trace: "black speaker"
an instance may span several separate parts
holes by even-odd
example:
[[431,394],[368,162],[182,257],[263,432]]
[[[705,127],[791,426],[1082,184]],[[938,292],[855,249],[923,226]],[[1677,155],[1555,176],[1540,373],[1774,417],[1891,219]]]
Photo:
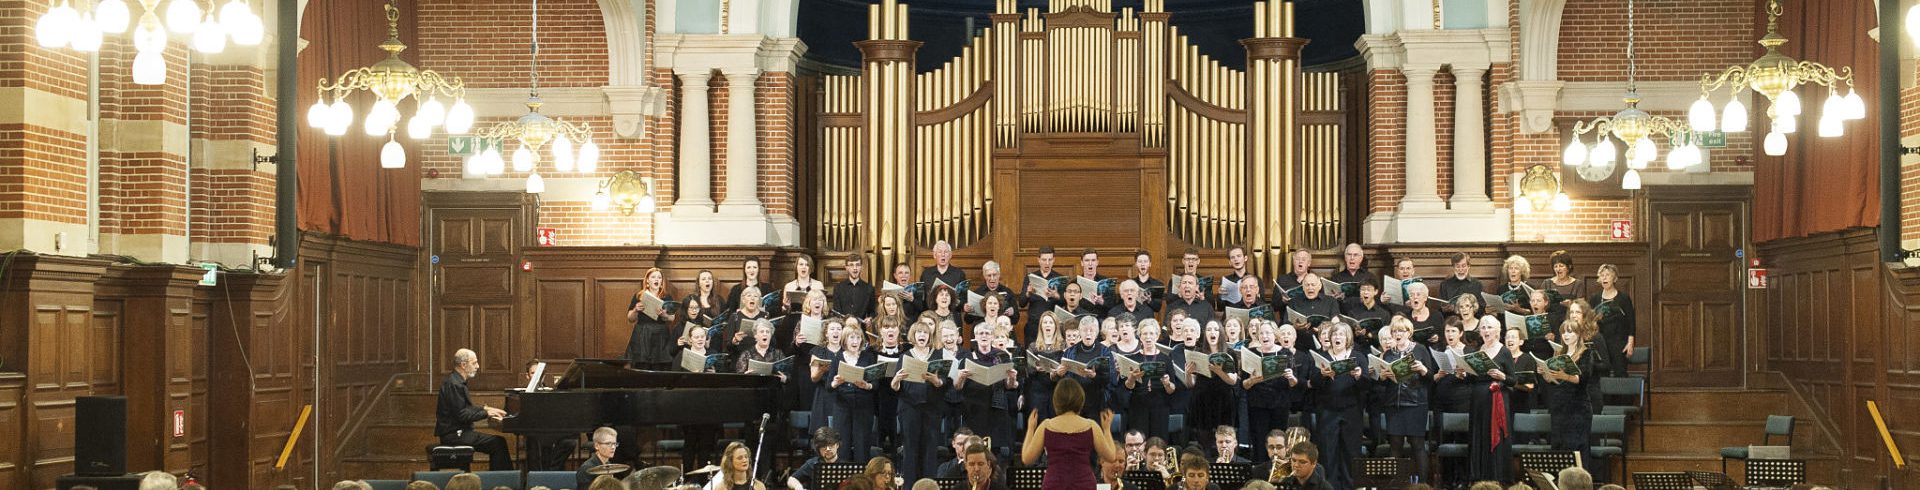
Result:
[[84,476],[116,476],[126,474],[126,429],[127,423],[126,398],[122,396],[87,396],[77,398],[74,453],[75,461],[74,474]]
[[99,490],[138,490],[143,475],[133,474],[104,476],[86,476],[68,475],[57,478],[55,487],[59,490],[70,490],[77,487],[83,486]]

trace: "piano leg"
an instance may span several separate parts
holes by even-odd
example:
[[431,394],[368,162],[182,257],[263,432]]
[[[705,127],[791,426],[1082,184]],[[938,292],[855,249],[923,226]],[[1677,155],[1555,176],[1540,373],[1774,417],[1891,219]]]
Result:
[[695,470],[703,467],[707,464],[720,464],[719,457],[719,449],[716,445],[721,433],[719,425],[688,425],[682,427],[686,443],[682,451],[682,467],[689,471]]
[[578,446],[578,436],[552,435],[525,435],[521,438],[526,445],[524,453],[526,456],[525,467],[532,471],[558,471],[565,470],[566,463]]

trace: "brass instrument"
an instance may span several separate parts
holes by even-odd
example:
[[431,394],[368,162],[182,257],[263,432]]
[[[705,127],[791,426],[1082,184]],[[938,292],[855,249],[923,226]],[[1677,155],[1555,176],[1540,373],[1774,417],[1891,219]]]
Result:
[[1169,446],[1167,450],[1168,461],[1163,474],[1167,488],[1174,488],[1177,481],[1182,475],[1179,465],[1179,456],[1176,448]]

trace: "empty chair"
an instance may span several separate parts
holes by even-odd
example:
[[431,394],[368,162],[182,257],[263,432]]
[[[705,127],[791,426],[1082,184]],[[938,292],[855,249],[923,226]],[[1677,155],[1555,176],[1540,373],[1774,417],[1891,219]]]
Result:
[[[1638,377],[1644,379],[1646,388],[1650,394],[1653,388],[1651,362],[1651,346],[1640,346],[1633,349],[1626,359],[1630,370],[1635,366],[1639,366],[1641,372],[1627,375],[1631,377]],[[1646,411],[1646,417],[1652,418],[1650,399]]]
[[[1634,422],[1641,440],[1642,449],[1644,449],[1645,419],[1642,414],[1647,404],[1645,380],[1631,377],[1605,377],[1600,379],[1600,389],[1605,405],[1601,408],[1600,415],[1623,415]],[[1631,404],[1616,404],[1616,399],[1631,398]]]
[[[1794,417],[1789,415],[1769,415],[1766,422],[1763,438],[1761,445],[1775,445],[1772,440],[1773,436],[1782,436],[1786,440],[1784,445],[1792,446],[1792,437],[1794,422]],[[1747,460],[1749,456],[1750,448],[1746,446],[1721,447],[1720,453],[1722,460],[1722,473],[1726,473],[1727,461],[1731,459]]]
[[[1590,434],[1596,443],[1589,450],[1596,458],[1605,458],[1609,466],[1616,457],[1620,460],[1620,472],[1623,478],[1628,474],[1627,468],[1626,431],[1625,415],[1611,415],[1594,415]],[[1607,477],[1605,481],[1611,481],[1611,467],[1601,472],[1592,472],[1597,478],[1603,475]]]
[[[1453,459],[1465,459],[1469,456],[1470,446],[1470,440],[1468,436],[1470,431],[1470,418],[1468,413],[1440,413],[1439,433],[1429,438],[1438,443],[1432,455],[1440,460]],[[1443,464],[1439,466],[1441,474],[1446,472],[1447,465]]]
[[1520,413],[1514,415],[1514,423],[1512,427],[1515,442],[1512,447],[1513,453],[1544,452],[1554,450],[1547,438],[1552,431],[1550,414]]

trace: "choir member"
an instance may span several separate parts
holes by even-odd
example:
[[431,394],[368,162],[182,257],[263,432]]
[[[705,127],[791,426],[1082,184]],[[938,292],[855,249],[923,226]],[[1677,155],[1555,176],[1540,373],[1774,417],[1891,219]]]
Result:
[[[889,383],[879,383],[873,388],[878,440],[881,447],[897,447],[898,439],[897,411],[886,409],[897,405],[898,391]],[[871,340],[871,348],[879,359],[897,362],[903,358],[906,348],[903,341],[903,333],[904,321],[885,317],[876,319],[875,328],[879,332]]]
[[1391,317],[1395,316],[1395,308],[1380,301],[1379,288],[1372,282],[1360,282],[1358,289],[1358,294],[1343,304],[1342,314],[1359,321],[1363,324],[1355,327],[1356,347],[1369,349],[1381,346],[1385,339],[1380,333],[1381,328],[1366,328],[1362,325],[1375,323],[1382,325],[1388,324]]
[[[1486,291],[1484,285],[1481,280],[1471,277],[1470,264],[1470,256],[1463,252],[1456,252],[1452,257],[1452,273],[1448,278],[1442,281],[1438,287],[1438,297],[1448,299],[1457,298],[1462,295],[1471,293],[1476,295]],[[1475,311],[1475,316],[1481,314]]]
[[1157,309],[1167,299],[1167,284],[1151,276],[1152,257],[1150,253],[1145,250],[1138,250],[1134,255],[1134,262],[1128,278],[1141,288],[1142,295],[1139,299],[1140,302],[1147,305],[1149,309]]
[[1293,252],[1290,256],[1290,272],[1275,279],[1276,288],[1273,301],[1276,305],[1285,304],[1291,304],[1299,295],[1301,287],[1308,282],[1312,258],[1311,252],[1304,249],[1300,249]]
[[1389,446],[1392,457],[1411,457],[1417,466],[1417,475],[1424,477],[1429,474],[1426,437],[1430,415],[1429,395],[1433,384],[1430,376],[1437,368],[1432,352],[1425,346],[1412,340],[1412,323],[1403,317],[1394,317],[1389,326],[1390,335],[1382,342],[1383,360],[1393,363],[1409,356],[1413,376],[1400,378],[1391,369],[1383,374],[1385,388],[1380,399],[1386,421],[1385,433],[1390,439]]
[[[1040,319],[1039,330],[1032,336],[1026,350],[1028,356],[1044,356],[1050,359],[1059,359],[1069,342],[1078,343],[1079,335],[1077,328],[1069,330],[1064,336],[1059,325],[1059,317],[1047,313]],[[1055,415],[1049,402],[1057,379],[1053,372],[1036,370],[1026,375],[1024,396],[1025,404],[1024,411],[1037,413],[1040,419],[1050,419]],[[1028,362],[1030,366],[1035,362],[1030,358]]]
[[[1430,405],[1434,412],[1451,413],[1467,413],[1472,407],[1472,387],[1460,369],[1448,372],[1437,372],[1433,374],[1434,385]],[[1435,357],[1456,355],[1464,355],[1468,353],[1467,347],[1462,340],[1463,336],[1459,320],[1455,317],[1447,320],[1444,327],[1445,343],[1431,353]]]
[[1085,298],[1081,285],[1076,282],[1070,281],[1064,283],[1059,296],[1053,306],[1068,310],[1072,314],[1076,316],[1092,315],[1098,317],[1103,311]]
[[1239,319],[1235,318],[1230,318],[1225,320],[1222,330],[1222,334],[1223,340],[1226,344],[1226,351],[1230,352],[1234,352],[1241,348],[1247,347],[1249,343],[1247,338],[1251,337]]
[[[865,336],[850,328],[844,329],[839,356],[834,359],[830,386],[836,399],[831,424],[843,435],[842,456],[858,462],[871,458],[871,448],[878,442],[871,429],[874,413],[875,400],[873,391],[875,386],[864,379],[847,379],[839,373],[841,366],[867,367],[878,362],[877,355],[865,347]],[[835,319],[844,322],[851,321]]]
[[1257,276],[1245,275],[1239,281],[1240,286],[1239,291],[1241,296],[1239,301],[1225,303],[1223,308],[1228,307],[1247,309],[1257,308],[1262,305],[1260,287],[1261,281]]
[[[938,359],[952,360],[958,369],[967,355],[958,326],[951,323],[929,322],[935,325],[935,331],[938,337],[938,350],[935,354]],[[945,383],[949,386],[940,393],[942,397],[940,412],[943,428],[964,428],[962,421],[962,395],[960,389],[965,384],[955,379],[950,379]],[[938,478],[948,478],[943,471]]]
[[[1400,302],[1396,305],[1404,311],[1408,295],[1407,286],[1414,282],[1420,282],[1415,274],[1415,267],[1412,258],[1402,257],[1395,260],[1391,276],[1383,282],[1381,292],[1384,298],[1383,302],[1391,303]],[[1390,295],[1388,291],[1394,291]]]
[[627,320],[634,324],[624,356],[638,369],[665,370],[671,363],[670,351],[676,337],[669,328],[664,311],[659,318],[643,312],[641,297],[648,293],[659,299],[666,300],[671,297],[666,289],[662,270],[651,267],[644,276],[643,290],[634,294],[627,313]]
[[1155,315],[1152,307],[1147,303],[1139,284],[1130,279],[1120,283],[1118,289],[1118,303],[1111,306],[1107,311],[1107,316],[1117,316],[1123,314],[1127,314],[1137,319],[1151,318]]
[[[709,341],[707,328],[698,326],[690,326],[683,331],[682,342],[684,343],[676,359],[682,358],[686,356],[697,356],[703,358],[709,355]],[[709,373],[717,372],[715,366],[706,366],[697,372]],[[685,371],[685,365],[676,363],[674,367],[676,371]]]
[[[899,293],[897,297],[900,301],[902,314],[906,319],[917,319],[922,311],[925,298],[925,288],[914,294]],[[904,262],[895,265],[892,270],[891,279],[893,284],[903,287],[913,284],[910,266]]]
[[[759,257],[747,257],[742,260],[742,280],[738,283],[731,287],[726,301],[725,308],[730,309],[740,309],[743,296],[743,290],[747,287],[755,287],[763,294],[774,291],[772,285],[761,280],[759,274],[761,266]],[[760,295],[750,296],[753,301],[759,301]]]
[[967,311],[970,315],[979,316],[983,318],[998,318],[1003,317],[1012,319],[1016,311],[1013,291],[1002,282],[1002,272],[1001,267],[997,262],[990,260],[982,265],[983,284],[972,292],[989,297],[997,297],[1000,306],[995,313],[988,315],[981,312]]
[[1086,395],[1086,400],[1082,407],[1082,417],[1096,418],[1109,408],[1108,388],[1113,382],[1111,361],[1102,361],[1110,355],[1107,349],[1098,342],[1099,320],[1092,316],[1079,316],[1069,331],[1078,331],[1077,342],[1071,343],[1062,355],[1063,359],[1070,359],[1088,367],[1084,369],[1067,368],[1064,364],[1052,374],[1055,380],[1067,379],[1079,383]]
[[[1138,352],[1128,356],[1143,366],[1124,375],[1122,384],[1130,393],[1126,421],[1130,429],[1141,430],[1150,436],[1164,438],[1168,437],[1167,425],[1171,412],[1171,397],[1180,387],[1180,383],[1172,373],[1175,360],[1172,353],[1158,345],[1163,330],[1156,320],[1146,319],[1138,323]],[[1166,369],[1154,377],[1146,376],[1146,363],[1160,363]]]
[[[1319,317],[1327,319],[1316,324],[1304,319],[1292,319],[1292,315],[1288,315],[1295,328],[1299,330],[1303,338],[1311,339],[1320,334],[1322,326],[1340,313],[1339,303],[1324,290],[1318,274],[1308,271],[1301,279],[1300,295],[1286,295],[1292,298],[1286,308],[1308,317]],[[1307,349],[1320,349],[1320,344],[1316,341],[1303,343]]]
[[1600,290],[1587,299],[1597,318],[1599,338],[1604,339],[1608,348],[1603,357],[1610,368],[1608,372],[1620,377],[1626,374],[1627,360],[1635,346],[1636,314],[1632,298],[1619,288],[1618,268],[1611,264],[1602,264],[1597,273]]
[[[1512,461],[1511,406],[1511,386],[1514,380],[1508,376],[1513,366],[1512,359],[1499,342],[1486,342],[1479,351],[1486,354],[1495,364],[1495,368],[1483,373],[1475,374],[1464,373],[1464,367],[1459,368],[1467,381],[1472,399],[1470,415],[1469,476],[1474,480],[1510,481],[1510,466]],[[1491,339],[1502,339],[1500,323],[1484,320],[1480,325],[1481,337]]]
[[871,282],[864,280],[864,257],[858,253],[851,253],[845,259],[846,280],[836,284],[833,289],[831,311],[835,315],[844,316],[858,320],[861,326],[871,329],[876,311],[876,299],[875,288]]
[[1479,315],[1480,307],[1480,294],[1468,292],[1452,298],[1452,303],[1455,307],[1455,314],[1459,317],[1465,343],[1472,349],[1478,349],[1484,343],[1500,343],[1504,340],[1500,338],[1481,338],[1478,333],[1480,323],[1483,319],[1489,321],[1495,321],[1493,317]]
[[[723,309],[723,299],[716,293],[717,283],[715,276],[710,270],[702,270],[697,274],[695,291],[687,296],[681,301],[685,321],[689,324],[701,326],[710,326]],[[713,341],[712,349],[723,351],[733,348],[736,344],[728,339],[709,339]]]
[[1550,289],[1558,293],[1562,304],[1578,299],[1584,299],[1590,296],[1590,285],[1588,281],[1572,275],[1573,263],[1572,255],[1563,249],[1552,253],[1549,259],[1553,275],[1540,284],[1540,289]]
[[1432,302],[1428,301],[1428,288],[1423,281],[1406,285],[1407,297],[1407,311],[1405,315],[1413,324],[1415,341],[1432,348],[1443,345],[1439,333],[1442,326],[1446,325],[1448,316],[1432,307]]
[[996,331],[996,339],[1003,339],[1011,340],[1011,309],[1007,308],[1002,295],[998,294],[987,294],[982,297],[981,306],[981,311],[972,311],[971,304],[966,307],[970,311],[968,321],[978,323],[986,323],[1001,328],[1004,324],[1006,331]]
[[[761,301],[756,300],[743,303],[740,308],[724,315],[725,320],[719,320],[721,329],[718,336],[722,345],[730,346],[732,351],[738,352],[747,346],[747,341],[756,322],[770,319]],[[756,298],[761,297],[758,286],[750,286],[742,290],[743,294],[749,294]],[[776,330],[776,345],[786,345],[780,333]]]
[[[1032,340],[1037,331],[1040,317],[1052,311],[1061,293],[1050,285],[1051,281],[1063,275],[1054,270],[1056,254],[1052,246],[1041,246],[1036,259],[1036,271],[1022,279],[1022,285],[1018,296],[1017,306],[1026,311],[1022,338]],[[1042,278],[1043,282],[1035,285],[1032,279],[1035,275]],[[1067,310],[1076,309],[1075,305]]]
[[1357,295],[1360,285],[1380,283],[1378,277],[1364,268],[1365,252],[1359,243],[1349,243],[1343,250],[1343,256],[1342,267],[1331,276],[1330,280],[1342,286],[1342,290],[1334,292],[1333,296],[1341,298],[1348,303],[1357,300],[1346,292],[1352,288]]
[[[966,275],[959,267],[951,265],[952,249],[951,244],[944,240],[938,240],[932,248],[935,264],[922,270],[919,280],[922,291],[932,291],[936,284],[943,283],[951,287],[961,287],[961,283],[966,281]],[[964,298],[955,296],[947,307],[955,318],[959,318],[965,303]],[[933,298],[927,297],[928,304],[923,306],[927,309],[933,309],[932,302]]]
[[804,360],[809,367],[809,380],[813,388],[808,431],[813,433],[826,426],[829,418],[840,410],[831,385],[834,363],[839,356],[843,346],[841,339],[844,333],[844,325],[838,318],[824,320],[823,327],[825,340],[823,345],[814,346],[808,351],[810,358]]
[[1507,304],[1508,311],[1522,315],[1529,315],[1537,313],[1546,313],[1543,311],[1535,311],[1525,295],[1523,285],[1526,285],[1531,268],[1529,263],[1525,258],[1518,255],[1512,255],[1504,261],[1503,266],[1506,282],[1500,293]]
[[1166,300],[1166,308],[1170,315],[1174,312],[1180,312],[1199,323],[1204,324],[1214,320],[1214,308],[1212,303],[1207,300],[1198,284],[1199,275],[1191,274],[1181,274],[1174,276],[1177,282],[1176,287],[1177,295]]
[[[1187,413],[1188,425],[1194,427],[1238,427],[1238,415],[1233,389],[1240,381],[1238,362],[1223,334],[1224,327],[1218,322],[1207,322],[1198,342],[1200,352],[1208,354],[1225,354],[1229,357],[1225,366],[1209,362],[1198,364],[1189,363],[1186,369],[1189,374],[1190,409]],[[1189,318],[1182,323],[1198,324],[1193,319]],[[1235,446],[1239,442],[1236,437]]]
[[[900,325],[907,325],[916,318],[906,314],[906,302],[898,295],[888,294],[878,296],[876,312],[874,319],[876,325],[883,321],[893,321]],[[903,342],[910,343],[911,339],[903,339]]]
[[1117,318],[1110,317],[1099,320],[1100,332],[1100,343],[1106,348],[1110,349],[1119,344],[1120,338]]
[[1188,247],[1183,253],[1180,268],[1175,272],[1174,276],[1192,276],[1196,278],[1196,284],[1199,288],[1199,298],[1211,305],[1215,305],[1215,293],[1209,285],[1200,285],[1201,274],[1199,270],[1201,258],[1199,250],[1194,247]]
[[810,292],[821,291],[824,295],[825,289],[824,284],[812,276],[813,259],[806,255],[799,255],[796,260],[796,278],[783,286],[779,304],[785,305],[787,311],[797,310],[800,304],[794,298],[805,298]]
[[944,286],[937,286],[932,288],[927,297],[927,304],[923,313],[931,315],[936,323],[947,323],[959,325],[961,317],[955,304],[959,302],[956,297],[957,291]]
[[1258,303],[1257,299],[1253,301],[1246,301],[1243,297],[1246,293],[1238,288],[1226,288],[1229,284],[1238,286],[1244,284],[1244,279],[1252,276],[1247,269],[1248,259],[1244,246],[1235,245],[1227,251],[1230,273],[1220,278],[1220,284],[1224,286],[1216,300],[1223,306],[1233,304],[1249,304]]
[[[1553,325],[1558,325],[1566,319],[1570,309],[1551,304],[1548,298],[1549,292],[1545,290],[1536,289],[1528,297],[1528,310],[1538,312],[1546,312],[1546,324],[1551,331]],[[1539,337],[1532,337],[1528,335],[1522,335],[1527,338],[1522,345],[1522,350],[1531,353],[1535,356],[1543,359],[1553,356],[1551,342],[1556,340],[1555,332],[1550,332]],[[1515,325],[1524,331],[1526,325]]]
[[[1080,265],[1077,274],[1079,278],[1083,278],[1098,283],[1108,279],[1098,273],[1099,259],[1097,251],[1091,248],[1085,248],[1081,256]],[[1102,294],[1098,291],[1083,291],[1086,300],[1097,306],[1103,306],[1116,303],[1119,301],[1109,298],[1110,294]]]
[[[898,392],[896,407],[902,429],[899,450],[902,460],[898,467],[906,480],[913,481],[934,475],[940,461],[937,455],[938,443],[943,441],[937,436],[945,408],[944,391],[948,383],[944,373],[927,372],[920,375],[920,379],[909,381],[907,372],[901,370],[891,381],[892,388]],[[934,347],[932,338],[935,328],[931,322],[918,322],[909,334],[913,347],[902,355],[922,361],[942,359],[942,352]]]
[[[1010,391],[1020,388],[1018,376],[1009,375],[1004,382],[997,382],[987,385],[971,378],[971,371],[963,369],[954,380],[962,398],[962,418],[965,424],[990,438],[996,452],[1006,452],[1013,440]],[[989,367],[1012,361],[1009,353],[993,347],[996,341],[993,324],[982,322],[974,327],[974,348],[965,352],[963,359],[968,367],[978,366]]]
[[1352,332],[1350,325],[1336,321],[1329,325],[1329,341],[1323,354],[1330,362],[1354,361],[1351,369],[1336,371],[1326,367],[1319,368],[1310,382],[1318,415],[1316,419],[1316,437],[1326,456],[1327,479],[1338,488],[1350,488],[1352,481],[1348,466],[1350,461],[1361,454],[1360,445],[1361,432],[1366,424],[1361,403],[1364,390],[1367,364],[1363,355],[1355,355],[1351,344]]
[[1303,391],[1299,368],[1305,359],[1293,346],[1295,335],[1293,328],[1277,327],[1274,322],[1256,319],[1251,321],[1254,344],[1248,349],[1254,354],[1264,357],[1277,355],[1284,359],[1283,367],[1277,375],[1269,377],[1258,372],[1252,373],[1240,383],[1247,391],[1248,416],[1250,428],[1258,434],[1287,426],[1291,408],[1298,402]]
[[[774,326],[770,321],[758,320],[749,324],[753,340],[752,344],[741,351],[735,358],[734,372],[745,373],[749,372],[750,361],[756,361],[768,363],[774,363],[786,357],[786,353],[774,346],[772,342],[774,330]],[[789,379],[787,373],[775,371],[772,373],[784,383]]]
[[1595,333],[1590,324],[1570,319],[1561,325],[1561,336],[1565,350],[1559,354],[1565,355],[1581,373],[1573,374],[1543,366],[1537,368],[1544,384],[1548,408],[1552,414],[1553,447],[1558,450],[1579,452],[1583,458],[1591,458],[1589,438],[1592,423],[1593,407],[1592,399],[1605,352],[1588,348],[1585,341]]

